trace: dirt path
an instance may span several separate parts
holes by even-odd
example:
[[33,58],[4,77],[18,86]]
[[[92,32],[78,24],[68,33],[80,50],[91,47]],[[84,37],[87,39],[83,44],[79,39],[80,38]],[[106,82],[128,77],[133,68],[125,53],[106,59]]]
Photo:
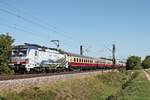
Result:
[[144,69],[143,71],[148,81],[150,81],[150,76]]

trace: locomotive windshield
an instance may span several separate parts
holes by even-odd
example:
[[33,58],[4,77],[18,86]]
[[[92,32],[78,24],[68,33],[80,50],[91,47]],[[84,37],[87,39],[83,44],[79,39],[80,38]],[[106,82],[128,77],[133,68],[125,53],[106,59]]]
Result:
[[12,57],[23,57],[27,55],[27,48],[23,46],[16,46],[12,48]]

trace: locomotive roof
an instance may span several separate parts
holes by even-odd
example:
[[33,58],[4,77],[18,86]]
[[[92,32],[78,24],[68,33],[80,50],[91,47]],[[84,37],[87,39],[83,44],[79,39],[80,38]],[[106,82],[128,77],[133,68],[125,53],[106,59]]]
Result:
[[55,48],[50,48],[43,46],[42,46],[35,44],[24,43],[24,45],[16,45],[11,48],[15,48],[13,49],[22,48],[26,48],[31,47],[36,48],[49,49],[57,51],[59,50]]
[[78,54],[67,52],[60,49],[55,48],[51,48],[43,46],[42,46],[35,44],[24,43],[24,45],[21,45],[13,46],[14,50],[16,48],[23,48],[34,47],[38,48],[47,49],[58,51],[59,53],[68,55],[69,56],[73,56],[87,58],[94,58],[92,57],[86,56]]
[[84,57],[87,58],[92,58],[92,57],[80,55],[78,54],[67,52],[60,49],[54,48],[50,48],[43,46],[42,46],[35,44],[31,44],[25,43],[25,45],[31,46],[35,46],[41,48],[49,49],[57,51],[63,54],[67,54],[69,56]]

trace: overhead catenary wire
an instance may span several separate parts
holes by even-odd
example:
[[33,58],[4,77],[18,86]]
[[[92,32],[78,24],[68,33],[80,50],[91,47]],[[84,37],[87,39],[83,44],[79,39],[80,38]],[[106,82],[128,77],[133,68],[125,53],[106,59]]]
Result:
[[[60,35],[59,32],[55,31],[56,30],[51,30],[48,28],[40,24],[26,18],[15,13],[11,12],[11,11],[0,8],[0,11],[4,12],[11,15],[21,19],[24,21],[28,22],[32,24],[34,24],[38,26],[39,26],[45,30],[45,29],[48,30],[53,31],[51,32],[57,33],[58,36],[60,36]],[[77,42],[77,41],[69,37],[62,35],[61,36],[62,36],[66,38],[66,39],[70,41],[71,42],[66,42],[68,43],[73,42],[71,43]]]
[[[5,22],[5,26],[7,23],[7,25],[11,25],[15,27],[19,28],[26,31],[23,32],[27,31],[25,32],[28,32],[26,34],[31,35],[35,37],[35,36],[38,37],[38,34],[41,35],[37,32],[32,31],[34,30],[28,29],[28,27],[26,27],[26,26],[14,23],[8,23],[7,20],[7,19],[0,17],[1,20],[4,24]],[[46,36],[48,36],[47,34]],[[43,32],[42,31],[42,33],[43,33]],[[30,34],[28,34],[28,33],[29,33]]]
[[51,27],[55,29],[56,29],[56,26],[51,25],[48,23],[33,15],[28,13],[28,12],[24,10],[24,11],[21,10],[11,4],[10,4],[5,1],[0,1],[0,3],[5,5],[10,8],[12,8],[11,11],[13,9],[14,10],[25,15],[29,15],[31,19],[32,18],[34,20],[36,20],[42,22],[44,24],[46,24]]
[[4,23],[6,24],[2,23],[0,23],[0,27],[1,26],[13,29],[27,33],[29,33],[34,36],[36,36],[36,38],[40,39],[40,37],[39,37],[35,35],[32,34],[36,34],[30,31],[24,30],[26,29],[21,28],[16,25],[12,25],[14,26]]
[[[32,31],[30,31],[23,27],[18,26],[20,25],[14,24],[12,25],[7,23],[7,25],[5,21],[5,23],[0,23],[0,26],[6,27],[11,29],[18,30],[18,31],[23,32],[27,34],[28,32],[28,35],[32,35],[33,36],[37,38],[35,39],[41,40],[38,42],[42,42],[41,37],[36,35],[37,34]],[[41,43],[41,45],[42,45],[42,44]],[[68,43],[68,45],[69,45],[69,44]]]
[[[34,24],[40,26],[42,28],[47,29],[45,30],[50,30],[50,29],[38,23],[24,17],[14,13],[8,10],[7,10],[0,8],[0,11],[4,12],[8,14],[12,15],[21,19],[32,24]],[[56,31],[51,29],[52,32],[57,33],[59,32]]]
[[[0,23],[0,26],[5,27],[16,30],[23,32],[26,34],[28,33],[33,36],[37,38],[35,39],[41,40],[42,39],[38,36],[32,31],[26,30],[25,28],[21,27],[16,24],[11,25],[9,24],[4,23]],[[40,41],[40,42],[41,42],[42,41]]]
[[[58,35],[60,35],[66,38],[70,41],[75,42],[79,42],[75,40],[73,40],[75,39],[70,36],[64,34],[62,34],[66,32],[61,32],[57,31],[57,28],[56,27],[44,22],[42,21],[44,20],[41,20],[38,18],[37,17],[30,14],[30,18],[32,18],[32,20],[30,20],[30,19],[23,16],[17,14],[11,11],[1,8],[0,7],[0,11],[2,11],[9,14],[19,18],[23,20],[32,24],[34,24],[41,27],[42,28],[50,31],[57,34]],[[28,14],[29,16],[29,13],[22,11],[15,7],[3,1],[0,1],[0,3],[4,4],[10,7],[16,11],[22,12],[26,14],[24,15]],[[40,22],[39,24],[39,19],[40,21]],[[40,23],[45,23],[43,24]]]

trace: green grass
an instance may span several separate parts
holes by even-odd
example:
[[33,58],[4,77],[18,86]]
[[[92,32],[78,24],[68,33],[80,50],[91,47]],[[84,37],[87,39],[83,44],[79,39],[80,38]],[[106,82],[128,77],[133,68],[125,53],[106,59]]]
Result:
[[60,81],[54,83],[41,85],[42,86],[36,86],[30,89],[26,89],[20,92],[12,92],[2,93],[0,97],[0,100],[149,100],[150,96],[149,94],[150,92],[150,82],[147,81],[143,73],[138,71],[135,71],[131,76],[131,72],[127,72],[119,73],[121,72],[116,73],[114,72],[106,74],[93,76],[91,77],[79,78],[66,80]]
[[138,75],[129,82],[125,89],[121,90],[118,96],[118,100],[150,100],[150,83],[146,78],[144,74],[145,73],[139,72]]

